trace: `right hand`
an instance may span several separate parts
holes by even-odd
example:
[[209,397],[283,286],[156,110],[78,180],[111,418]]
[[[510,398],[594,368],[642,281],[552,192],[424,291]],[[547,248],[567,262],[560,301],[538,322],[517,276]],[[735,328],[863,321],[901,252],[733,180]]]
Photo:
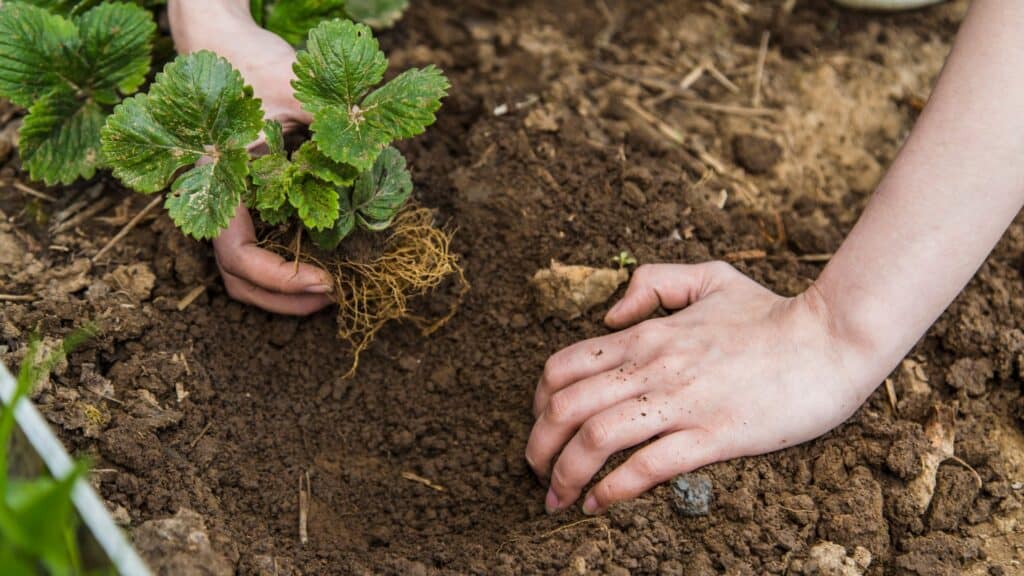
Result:
[[[217,0],[202,3],[189,0],[170,0],[169,7],[172,33],[177,51],[184,54],[202,50],[210,50],[225,58],[239,71],[261,101],[266,117],[280,122],[286,131],[311,122],[311,117],[294,98],[290,83],[293,78],[292,65],[295,59],[295,50],[281,38],[257,25],[251,18],[248,0]],[[334,281],[327,271],[309,264],[291,262],[257,245],[252,218],[245,206],[240,205],[228,227],[213,242],[216,259],[228,293],[232,298],[275,313],[294,315],[308,315],[331,304]]]

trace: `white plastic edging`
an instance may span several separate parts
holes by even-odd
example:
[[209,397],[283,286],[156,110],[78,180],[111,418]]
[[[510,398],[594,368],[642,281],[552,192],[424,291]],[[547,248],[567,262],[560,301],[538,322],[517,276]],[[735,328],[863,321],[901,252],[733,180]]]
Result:
[[[99,496],[84,478],[79,478],[73,487],[72,499],[79,516],[88,528],[121,576],[153,576],[141,558],[128,542],[120,527],[116,525]],[[63,477],[73,469],[72,460],[33,403],[25,397],[15,408],[16,422],[32,446],[55,478]],[[1,361],[0,364],[0,398],[5,404],[9,402],[16,389],[16,381]]]

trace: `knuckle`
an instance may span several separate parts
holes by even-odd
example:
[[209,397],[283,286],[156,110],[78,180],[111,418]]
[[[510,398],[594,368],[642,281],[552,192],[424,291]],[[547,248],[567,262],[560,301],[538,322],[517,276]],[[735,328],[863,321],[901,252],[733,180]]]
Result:
[[632,278],[633,282],[642,283],[640,284],[646,283],[649,281],[655,270],[654,264],[642,264],[633,271]]
[[732,265],[727,262],[720,260],[712,261],[706,264],[706,271],[713,276],[723,276],[732,275],[736,270]]
[[616,482],[615,475],[613,474],[608,476],[593,488],[592,493],[596,500],[599,507],[604,508],[616,501],[616,495],[618,491],[616,487]]
[[549,386],[556,381],[559,376],[561,371],[561,367],[563,363],[560,358],[560,354],[556,354],[549,357],[544,366],[542,378],[539,388]]
[[648,479],[660,478],[662,471],[662,467],[660,462],[649,454],[641,451],[633,456],[633,466],[636,472],[641,478]]
[[599,450],[604,448],[609,444],[610,436],[607,426],[600,420],[596,418],[592,418],[581,427],[579,432],[581,444],[588,449]]
[[566,423],[571,419],[573,408],[573,400],[570,395],[564,392],[558,392],[549,397],[547,412],[548,416],[551,421],[557,423]]
[[556,463],[552,470],[550,486],[557,492],[563,492],[571,488],[571,478],[567,474],[568,472],[566,463],[561,459]]

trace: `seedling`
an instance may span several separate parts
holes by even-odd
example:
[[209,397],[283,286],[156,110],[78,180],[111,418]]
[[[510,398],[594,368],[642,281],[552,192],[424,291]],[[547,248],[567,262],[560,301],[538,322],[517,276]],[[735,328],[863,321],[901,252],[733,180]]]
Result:
[[66,338],[59,348],[40,361],[38,339],[32,339],[29,343],[18,374],[16,390],[10,402],[0,407],[0,564],[5,575],[20,576],[37,576],[41,567],[52,575],[74,575],[83,573],[76,538],[77,521],[71,498],[71,492],[76,480],[85,473],[85,464],[80,462],[71,472],[62,478],[43,476],[31,479],[14,479],[8,477],[8,449],[15,424],[15,410],[19,402],[28,395],[34,385],[42,378],[74,348],[90,335],[88,331],[79,331]]
[[636,258],[628,251],[622,251],[616,256],[611,259],[613,263],[617,264],[618,268],[622,269],[628,266],[635,266],[638,262]]
[[100,148],[100,131],[107,116],[123,96],[136,92],[149,72],[151,46],[156,26],[150,12],[134,4],[87,1],[37,1],[31,4],[17,1],[3,2],[0,6],[0,95],[29,110],[21,128],[19,149],[23,164],[33,179],[44,181],[47,185],[72,183],[79,178],[91,178],[105,163]]
[[[238,203],[243,201],[270,224],[281,224],[297,217],[324,249],[334,249],[356,226],[373,231],[386,230],[408,198],[412,187],[403,156],[389,144],[422,133],[433,121],[449,83],[435,66],[407,70],[380,87],[388,62],[367,26],[344,20],[330,20],[310,31],[306,49],[297,52],[295,96],[312,115],[312,138],[289,155],[284,148],[280,124],[264,120],[260,105],[238,72],[223,58],[206,51],[176,58],[158,75],[147,93],[124,100],[102,130],[102,151],[118,179],[141,193],[156,193],[170,185],[171,191],[165,204],[173,221],[186,233],[199,239],[216,237],[228,224]],[[270,154],[251,160],[245,147],[263,131]]]

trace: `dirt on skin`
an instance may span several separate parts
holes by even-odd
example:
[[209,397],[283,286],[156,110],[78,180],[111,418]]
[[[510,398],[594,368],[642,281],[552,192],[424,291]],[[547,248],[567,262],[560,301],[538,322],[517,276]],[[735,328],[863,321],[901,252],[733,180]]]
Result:
[[[307,320],[273,316],[228,300],[214,271],[208,247],[183,238],[162,215],[148,219],[97,263],[89,259],[148,200],[123,194],[112,182],[47,191],[60,199],[53,203],[7,188],[0,199],[0,293],[28,296],[0,304],[0,349],[4,363],[16,365],[31,330],[52,340],[91,320],[103,334],[74,354],[35,398],[69,444],[95,462],[94,482],[153,563],[183,574],[182,555],[220,555],[189,573],[221,573],[225,564],[241,574],[862,574],[1021,574],[1021,487],[1024,480],[1021,373],[1024,345],[1024,221],[1016,222],[973,282],[904,362],[848,423],[814,442],[769,455],[716,464],[702,470],[715,492],[708,516],[683,517],[666,485],[593,519],[574,511],[551,517],[542,510],[543,491],[523,461],[533,388],[546,357],[564,345],[605,332],[600,305],[572,321],[543,318],[528,289],[529,278],[552,261],[605,268],[624,249],[643,262],[726,259],[779,293],[796,294],[811,282],[851,225],[915,119],[966,8],[963,1],[898,16],[854,14],[821,2],[800,2],[787,14],[778,2],[572,2],[416,2],[396,28],[381,35],[395,68],[437,62],[454,82],[436,128],[403,146],[412,166],[418,201],[458,228],[454,244],[473,289],[450,324],[426,339],[412,324],[389,325],[364,354],[355,379],[341,379],[350,364],[330,310]],[[953,455],[935,463],[929,426],[938,405],[952,415]],[[58,233],[49,230],[77,202],[103,209]],[[299,489],[309,474],[308,542],[299,539]],[[421,305],[424,313],[444,313],[456,290],[448,285]],[[706,71],[681,92],[678,84],[701,64]],[[756,62],[764,33],[769,44],[762,75]],[[750,111],[759,75],[761,107],[771,112]],[[160,540],[190,533],[194,547]],[[0,174],[19,177],[15,159]],[[922,486],[932,497],[921,507]]]

